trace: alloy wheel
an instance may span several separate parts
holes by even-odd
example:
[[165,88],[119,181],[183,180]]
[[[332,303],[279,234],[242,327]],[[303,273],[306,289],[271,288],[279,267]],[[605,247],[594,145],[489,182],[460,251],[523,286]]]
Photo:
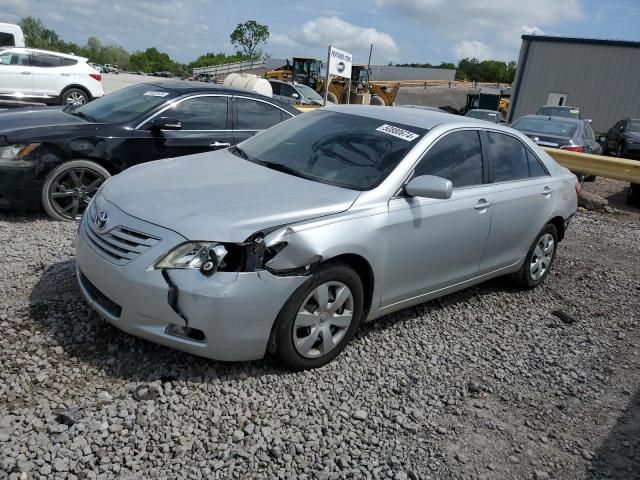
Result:
[[316,358],[324,356],[335,348],[345,336],[351,325],[353,317],[354,301],[352,292],[345,284],[335,281],[331,281],[322,284],[317,287],[306,297],[295,318],[293,328],[293,343],[297,352],[305,358]]
[[87,96],[82,93],[77,91],[74,91],[67,95],[66,100],[67,105],[76,106],[82,105],[86,103],[86,97]]
[[529,274],[532,280],[537,281],[548,271],[553,257],[555,246],[555,242],[553,236],[548,233],[542,236],[538,241],[532,255],[529,267]]
[[72,168],[74,169],[65,170],[55,177],[49,192],[49,197],[53,208],[57,213],[66,218],[71,220],[75,220],[79,219],[91,200],[93,196],[104,181],[105,177],[99,173],[85,168]]

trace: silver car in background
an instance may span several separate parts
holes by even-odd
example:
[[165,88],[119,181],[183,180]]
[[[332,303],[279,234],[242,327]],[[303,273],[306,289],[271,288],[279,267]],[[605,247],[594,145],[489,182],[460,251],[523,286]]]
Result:
[[85,298],[100,315],[125,332],[201,356],[230,361],[257,359],[270,352],[292,370],[320,367],[342,352],[362,321],[375,318],[510,273],[523,288],[536,287],[549,273],[558,245],[577,206],[577,177],[559,165],[525,135],[506,127],[427,110],[369,106],[331,106],[295,117],[227,150],[143,164],[118,175],[102,186],[81,221],[77,246],[77,277]]

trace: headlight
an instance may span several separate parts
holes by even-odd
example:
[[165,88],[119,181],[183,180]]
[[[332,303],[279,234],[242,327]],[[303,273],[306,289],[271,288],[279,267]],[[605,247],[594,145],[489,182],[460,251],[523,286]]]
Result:
[[190,269],[199,270],[203,273],[209,275],[213,274],[219,267],[224,266],[224,260],[228,252],[224,245],[214,242],[189,242],[180,245],[172,250],[155,265],[155,269]]
[[5,162],[13,162],[18,161],[25,160],[28,155],[40,145],[39,143],[31,143],[29,144],[19,144],[11,145],[4,147],[0,147],[0,161]]

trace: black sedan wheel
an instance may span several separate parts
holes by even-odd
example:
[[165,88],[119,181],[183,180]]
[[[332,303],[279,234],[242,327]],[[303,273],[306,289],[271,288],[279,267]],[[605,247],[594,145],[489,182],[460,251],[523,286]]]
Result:
[[61,164],[48,175],[43,187],[41,199],[43,207],[48,215],[53,219],[65,221],[74,221],[80,219],[91,199],[103,182],[110,177],[109,171],[94,162],[82,160],[76,160]]

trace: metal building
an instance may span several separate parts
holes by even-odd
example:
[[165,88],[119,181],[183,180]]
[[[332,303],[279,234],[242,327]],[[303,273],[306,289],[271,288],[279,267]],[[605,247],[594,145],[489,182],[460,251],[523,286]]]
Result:
[[523,35],[520,53],[507,120],[511,122],[526,114],[535,114],[540,106],[547,104],[578,106],[582,118],[592,119],[595,132],[605,132],[619,120],[628,117],[640,117],[640,42],[588,39],[530,35]]

